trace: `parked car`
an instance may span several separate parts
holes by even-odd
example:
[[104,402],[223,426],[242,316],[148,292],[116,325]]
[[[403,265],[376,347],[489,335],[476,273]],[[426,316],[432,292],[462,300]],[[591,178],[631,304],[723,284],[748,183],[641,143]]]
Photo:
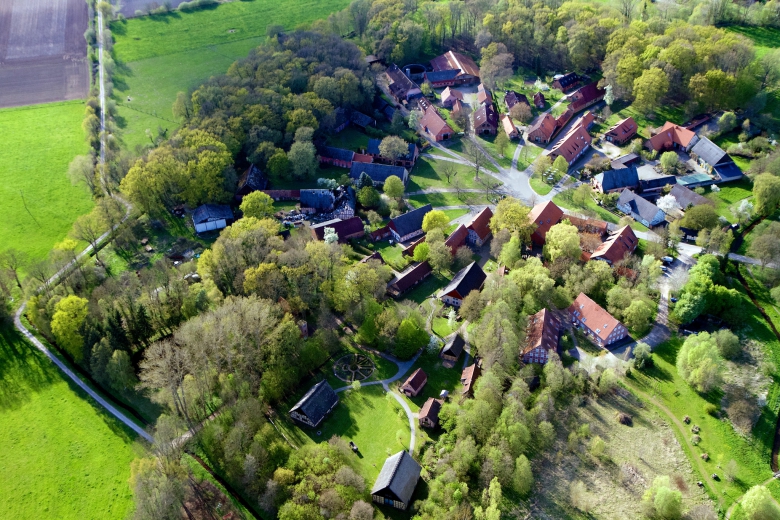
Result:
[[667,272],[669,271],[668,267],[664,266],[662,266],[659,268],[663,271],[661,272]]
[[674,262],[674,258],[673,258],[669,256],[665,256],[661,259],[664,264],[670,264]]

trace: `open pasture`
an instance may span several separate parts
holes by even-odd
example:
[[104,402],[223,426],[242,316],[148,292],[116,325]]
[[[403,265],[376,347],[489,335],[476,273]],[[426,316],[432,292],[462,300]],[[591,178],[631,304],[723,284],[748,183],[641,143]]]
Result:
[[87,45],[83,35],[88,26],[88,10],[85,0],[11,0],[0,3],[0,107],[8,107],[84,98],[88,94],[90,82],[87,55]]

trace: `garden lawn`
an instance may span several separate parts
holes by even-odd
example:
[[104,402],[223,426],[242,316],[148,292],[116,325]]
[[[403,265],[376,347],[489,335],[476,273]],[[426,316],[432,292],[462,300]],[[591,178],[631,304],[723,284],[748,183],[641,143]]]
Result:
[[[454,189],[452,183],[456,178],[463,182],[463,188],[468,189],[479,189],[481,186],[475,181],[474,168],[450,161],[433,159],[424,157],[417,161],[411,173],[409,182],[405,191],[412,192],[425,189],[438,188]],[[449,182],[443,172],[444,167],[452,167],[454,173]]]
[[389,241],[381,241],[376,244],[376,248],[380,253],[383,259],[389,266],[398,271],[403,270],[408,265],[411,260],[411,257],[403,256],[403,247],[396,243],[390,244]]
[[[754,431],[754,435],[759,433],[758,442],[751,442],[737,433],[728,421],[723,421],[704,412],[704,406],[709,403],[719,405],[722,393],[716,392],[702,396],[689,387],[678,374],[675,364],[676,355],[682,343],[681,339],[674,338],[658,347],[653,356],[655,367],[643,371],[633,370],[626,380],[629,388],[636,387],[651,395],[656,395],[671,412],[680,420],[687,415],[691,418],[691,426],[699,425],[701,441],[690,453],[683,439],[679,440],[696,468],[695,458],[706,452],[710,458],[705,464],[708,472],[723,474],[718,464],[723,467],[733,459],[738,463],[737,479],[732,484],[723,478],[715,483],[716,499],[722,498],[726,507],[753,485],[764,481],[772,475],[769,463],[772,440],[772,425],[768,431],[758,431],[764,422],[777,417],[774,413],[764,413]],[[683,433],[688,439],[692,434],[687,431]]]
[[[711,140],[725,151],[728,151],[729,146],[740,144],[738,137],[740,131],[739,128],[728,133],[723,134]],[[748,171],[753,161],[749,158],[731,154],[730,156],[738,167],[744,172]]]
[[[581,208],[576,206],[560,192],[553,197],[553,202],[562,208],[568,209],[574,211],[582,211],[586,213],[590,212],[600,219],[615,224],[619,223],[619,217],[615,214],[596,204],[593,199],[589,199],[586,208]],[[631,226],[632,229],[640,231],[648,231],[648,228],[639,222],[632,221]]]
[[56,518],[61,519],[125,518],[133,509],[132,494],[128,484],[131,459],[143,454],[143,448],[134,443],[135,436],[120,423],[104,412],[79,389],[67,381],[51,362],[9,328],[0,328],[0,453],[0,470],[3,476],[0,485],[0,507],[5,518],[22,519]]
[[114,76],[114,98],[118,105],[117,123],[125,146],[130,149],[150,142],[146,135],[147,128],[157,135],[158,126],[170,134],[179,126],[172,116],[171,107],[177,92],[193,89],[211,76],[225,73],[235,60],[245,57],[250,50],[266,40],[265,31],[268,24],[278,24],[291,29],[325,17],[349,5],[348,0],[291,0],[281,3],[270,0],[254,0],[250,2],[231,2],[186,13],[181,12],[141,17],[112,22],[111,28],[115,41],[113,53],[117,62],[117,70]]
[[464,209],[454,209],[452,210],[442,210],[448,218],[452,221],[468,213],[468,210]]
[[534,162],[536,158],[540,155],[543,150],[543,148],[533,145],[532,145],[526,141],[524,144],[522,149],[518,158],[517,167],[518,171],[523,171]]
[[355,128],[350,126],[336,134],[328,136],[328,145],[334,147],[355,151],[367,148],[369,137]]
[[[478,141],[482,146],[498,164],[504,168],[510,168],[511,166],[513,156],[518,143],[517,141],[510,141],[504,152],[505,155],[500,155],[495,145],[495,140],[496,136],[490,135],[478,135],[477,137]],[[503,127],[499,125],[499,132],[503,132]]]
[[704,196],[716,203],[715,208],[719,216],[722,216],[731,222],[737,222],[737,218],[731,210],[737,208],[740,201],[752,197],[752,184],[748,179],[744,178],[738,181],[719,185],[720,191],[716,192],[712,191],[710,186]]
[[548,184],[541,179],[535,174],[530,177],[529,183],[532,189],[537,193],[541,195],[547,195],[553,189],[552,185]]
[[419,195],[415,195],[408,198],[409,203],[416,208],[430,203],[433,207],[452,206],[462,206],[485,205],[492,203],[486,197],[484,192],[466,192],[461,195],[462,199],[458,197],[457,193],[453,192],[447,192],[445,193],[434,193]]
[[90,211],[94,204],[86,188],[72,185],[67,176],[68,165],[76,155],[87,153],[88,148],[81,125],[84,113],[84,101],[66,102],[0,110],[0,135],[4,136],[0,150],[0,238],[0,249],[15,248],[29,254],[33,260],[43,259],[55,243],[65,238],[76,218]]
[[685,122],[686,118],[682,107],[669,105],[657,107],[653,113],[647,114],[640,112],[633,107],[633,105],[629,105],[622,101],[616,100],[611,107],[613,113],[604,124],[609,127],[621,120],[628,117],[633,117],[638,126],[638,136],[648,140],[649,137],[648,128],[654,128],[662,126],[667,120],[677,124],[681,124]]
[[[341,436],[346,442],[353,441],[358,447],[357,466],[369,485],[374,482],[388,455],[409,448],[410,432],[408,419],[398,402],[391,396],[386,394],[381,385],[363,386],[359,391],[350,390],[339,393],[340,402],[329,417],[315,430],[308,428],[301,429],[311,442],[326,442],[334,435]],[[322,435],[317,435],[318,429]]]
[[433,332],[441,338],[445,338],[453,332],[458,329],[461,324],[457,322],[454,328],[449,327],[448,318],[440,317],[435,317],[432,321],[432,328]]
[[[453,368],[446,368],[438,356],[438,351],[430,352],[426,350],[421,355],[416,363],[405,377],[407,377],[420,367],[428,377],[427,382],[422,391],[415,397],[405,397],[413,411],[417,413],[429,397],[438,398],[442,390],[448,390],[450,394],[454,396],[455,390],[460,384],[460,379],[466,354],[465,351],[461,356]],[[401,378],[397,383],[400,387],[406,378]]]

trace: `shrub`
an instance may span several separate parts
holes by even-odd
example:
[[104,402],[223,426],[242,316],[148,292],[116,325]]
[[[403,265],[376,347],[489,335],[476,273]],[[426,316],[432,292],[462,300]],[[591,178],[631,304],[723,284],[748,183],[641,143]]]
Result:
[[718,413],[718,409],[715,405],[711,403],[708,403],[704,405],[704,411],[705,413],[714,417],[717,417]]

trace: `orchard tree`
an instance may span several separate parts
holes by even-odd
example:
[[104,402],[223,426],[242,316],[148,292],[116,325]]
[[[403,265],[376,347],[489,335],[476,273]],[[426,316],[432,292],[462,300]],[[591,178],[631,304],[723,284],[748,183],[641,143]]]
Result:
[[499,131],[494,140],[494,145],[496,149],[500,156],[505,157],[506,150],[510,143],[508,138],[505,132]]
[[55,306],[55,311],[51,321],[51,329],[54,336],[60,346],[64,349],[79,363],[83,358],[83,347],[84,339],[81,334],[81,328],[86,319],[88,311],[87,306],[89,301],[74,295],[69,295],[58,302]]
[[660,159],[660,163],[662,168],[665,173],[670,174],[675,174],[677,170],[680,163],[678,154],[673,151],[667,151],[662,154]]
[[258,219],[262,219],[268,217],[272,217],[274,213],[273,200],[269,195],[260,191],[255,191],[245,195],[239,208],[245,217],[254,217]]
[[533,167],[534,174],[542,178],[550,168],[553,167],[553,163],[549,156],[542,154],[540,154],[534,162]]
[[552,162],[552,167],[561,175],[565,175],[568,171],[569,165],[565,158],[561,154]]
[[780,205],[780,177],[767,173],[762,173],[755,178],[753,188],[756,212],[763,215],[768,215]]
[[654,513],[652,517],[667,520],[679,520],[682,516],[682,495],[680,491],[673,490],[670,480],[668,476],[660,476],[655,478],[650,488],[644,494],[642,500],[648,509]]
[[634,330],[643,331],[649,326],[652,315],[652,310],[646,303],[641,300],[633,300],[629,306],[624,312],[624,323]]
[[743,199],[737,208],[734,213],[738,218],[740,224],[744,224],[750,221],[752,217],[754,209],[754,204],[747,199]]
[[440,229],[443,231],[448,227],[450,219],[443,210],[432,210],[423,217],[422,228],[426,233],[434,229]]
[[417,262],[421,262],[426,261],[429,257],[430,250],[430,246],[425,242],[419,244],[415,247],[413,255],[413,259]]
[[510,116],[515,120],[523,124],[529,123],[533,118],[533,114],[531,110],[530,106],[524,103],[516,103],[510,110]]

